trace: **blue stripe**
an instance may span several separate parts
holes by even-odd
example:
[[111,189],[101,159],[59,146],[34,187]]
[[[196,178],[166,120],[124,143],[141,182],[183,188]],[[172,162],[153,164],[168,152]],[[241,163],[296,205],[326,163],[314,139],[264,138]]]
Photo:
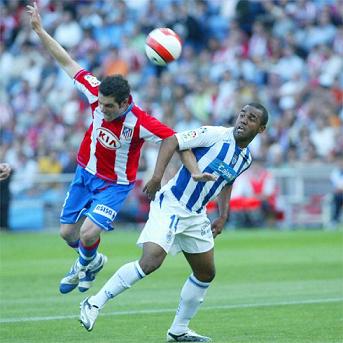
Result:
[[[177,200],[180,200],[191,178],[191,176],[188,170],[183,166],[180,171],[179,175],[176,181],[174,186],[172,186],[171,190]],[[197,161],[199,161],[209,150],[213,145],[209,146],[211,147],[198,148],[192,149]]]
[[218,177],[214,184],[211,188],[207,195],[205,196],[201,206],[196,212],[199,213],[201,212],[203,208],[209,201],[212,196],[216,191],[220,185],[224,182],[225,182],[225,179],[221,177]]
[[[192,210],[192,208],[198,199],[205,185],[205,182],[200,182],[202,183],[198,183],[195,189],[190,197],[188,203],[187,201],[186,207],[190,210]],[[230,146],[228,143],[224,143],[219,153],[216,158],[220,159],[222,161],[224,160]],[[206,167],[203,172],[211,172],[212,170],[211,168],[207,167]],[[217,181],[221,178],[218,178],[214,185],[216,185]],[[216,188],[220,186],[218,183]]]
[[200,282],[193,277],[193,279],[191,275],[189,278],[189,279],[193,284],[201,288],[205,288],[205,289],[209,287],[210,285],[210,284],[209,282],[206,286],[204,283],[198,283]]
[[134,267],[138,276],[140,279],[144,278],[143,274],[142,276],[141,274],[135,264],[134,263]]
[[193,152],[195,156],[197,161],[199,161],[209,150],[214,144],[213,143],[210,147],[206,147],[196,148],[192,149],[192,153]]
[[180,171],[179,175],[174,186],[172,186],[171,190],[177,200],[180,200],[184,191],[186,188],[188,183],[189,183],[191,176],[188,170],[184,167],[182,167]]
[[[243,171],[247,169],[246,167],[242,172],[242,168],[244,167],[245,163],[247,163],[249,159],[250,152],[248,148],[247,151],[245,155],[244,154],[242,162],[239,168],[238,169],[237,173],[238,175],[242,173]],[[248,167],[250,166],[249,164]]]
[[[222,178],[218,178],[218,179],[214,184],[207,195],[205,197],[202,203],[201,208],[197,210],[197,213],[200,213],[204,206],[208,203],[210,199],[218,188],[219,187],[223,180]],[[248,161],[250,152],[248,148],[247,151],[245,155],[243,157],[241,164],[238,169],[237,175],[239,175],[240,174],[243,167],[247,162]],[[241,149],[236,147],[235,153],[239,151],[241,151]],[[230,161],[230,165],[234,165],[231,163]],[[233,183],[232,181],[231,185]]]
[[159,202],[160,208],[161,208],[164,197],[164,193],[161,193],[159,198]]

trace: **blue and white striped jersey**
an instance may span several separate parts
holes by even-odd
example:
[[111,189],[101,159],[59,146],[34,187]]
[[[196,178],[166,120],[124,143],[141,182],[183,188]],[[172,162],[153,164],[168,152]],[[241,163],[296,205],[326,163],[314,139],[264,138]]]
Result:
[[216,181],[200,182],[193,181],[189,172],[183,165],[178,172],[162,189],[162,191],[170,190],[177,200],[190,211],[199,213],[204,211],[207,203],[217,197],[224,186],[233,184],[234,180],[251,165],[252,159],[249,148],[242,149],[237,146],[233,134],[233,127],[229,128],[216,126],[204,126],[200,128],[176,134],[180,150],[192,149],[201,171],[214,174],[218,177]]

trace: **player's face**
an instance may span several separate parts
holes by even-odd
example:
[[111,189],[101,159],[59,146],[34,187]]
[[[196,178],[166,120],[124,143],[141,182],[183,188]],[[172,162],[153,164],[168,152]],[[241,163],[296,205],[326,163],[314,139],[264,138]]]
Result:
[[265,128],[265,125],[262,125],[262,111],[253,107],[249,105],[245,105],[241,110],[238,115],[235,125],[234,130],[234,136],[237,142],[242,144],[243,146],[247,146],[253,139],[257,134],[263,132]]
[[105,96],[100,93],[99,92],[98,103],[99,107],[104,116],[105,121],[111,121],[120,116],[123,111],[120,105],[116,102],[114,97],[110,96]]

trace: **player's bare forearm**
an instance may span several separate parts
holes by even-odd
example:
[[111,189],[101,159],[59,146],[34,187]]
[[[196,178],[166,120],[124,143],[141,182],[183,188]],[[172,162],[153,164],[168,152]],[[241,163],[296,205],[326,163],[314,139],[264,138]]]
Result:
[[178,148],[178,142],[175,136],[175,135],[172,136],[167,138],[162,141],[159,151],[153,175],[153,178],[161,181],[164,173],[168,164],[174,153]]
[[183,151],[179,151],[180,157],[183,164],[188,170],[191,174],[193,180],[198,182],[215,181],[216,177],[213,175],[209,173],[204,173],[200,170],[196,159],[194,153],[190,150],[185,150]]
[[226,222],[227,222],[229,211],[229,203],[231,195],[232,186],[226,185],[222,190],[217,199],[219,213],[219,217],[214,220],[211,225],[212,233],[214,238],[221,233],[224,228]]
[[149,199],[153,200],[157,191],[161,188],[161,183],[163,175],[170,160],[174,153],[178,147],[178,142],[174,134],[173,136],[167,138],[163,140],[160,147],[154,172],[152,177],[146,184],[143,189],[143,192],[146,193]]
[[191,174],[200,174],[201,172],[200,170],[197,162],[195,156],[191,150],[184,150],[179,152],[182,163],[188,170]]
[[233,185],[226,185],[219,194],[217,200],[219,215],[222,218],[226,220],[227,220],[229,213],[229,204],[231,196],[232,186]]
[[36,2],[34,2],[33,6],[27,5],[27,12],[30,17],[32,29],[35,31],[43,45],[54,58],[71,78],[72,78],[76,75],[78,71],[82,69],[70,56],[64,48],[53,38],[49,35],[42,25],[41,20]]

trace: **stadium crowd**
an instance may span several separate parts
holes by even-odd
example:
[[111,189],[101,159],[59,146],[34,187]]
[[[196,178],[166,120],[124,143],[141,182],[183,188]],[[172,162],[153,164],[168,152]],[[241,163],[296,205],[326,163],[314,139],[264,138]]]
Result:
[[[303,163],[331,163],[343,149],[343,0],[256,1],[144,0],[38,0],[44,26],[84,68],[89,69],[100,78],[105,75],[121,73],[131,82],[133,98],[159,119],[179,131],[206,125],[231,125],[238,109],[247,102],[258,101],[264,104],[270,112],[270,123],[267,131],[253,142],[253,155],[270,167]],[[0,0],[1,15],[0,24],[1,39],[0,70],[0,122],[1,136],[0,161],[8,162],[17,173],[24,176],[27,182],[37,173],[74,173],[76,151],[90,120],[90,109],[64,73],[50,60],[32,32],[24,10],[29,1],[17,0]],[[145,36],[155,27],[170,27],[180,35],[184,43],[181,58],[164,69],[150,64],[144,54]],[[147,145],[142,156],[141,171],[150,175],[157,153],[156,147]],[[23,190],[20,185],[13,185],[13,192],[20,194]]]

